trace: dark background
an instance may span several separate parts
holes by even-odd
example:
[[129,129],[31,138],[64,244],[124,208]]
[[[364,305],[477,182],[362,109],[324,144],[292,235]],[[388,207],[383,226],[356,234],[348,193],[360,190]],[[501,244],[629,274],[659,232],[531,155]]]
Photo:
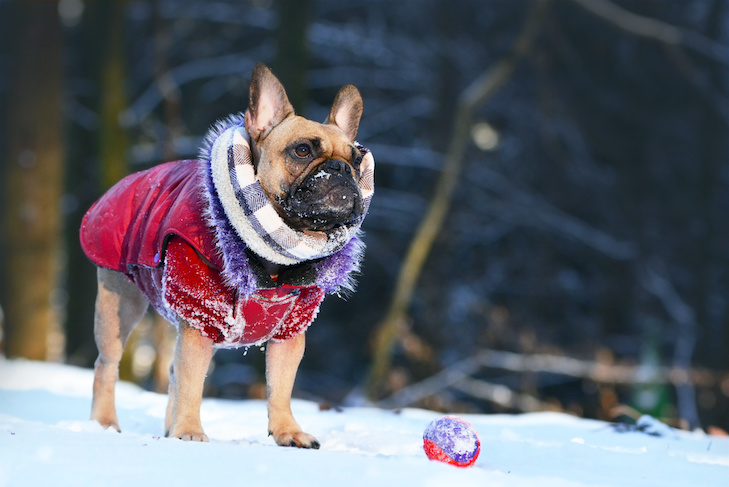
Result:
[[[77,246],[77,230],[83,213],[111,184],[126,174],[166,160],[195,157],[203,134],[214,121],[246,108],[250,68],[259,61],[269,64],[285,85],[298,113],[323,121],[339,86],[356,83],[366,103],[358,139],[373,151],[377,165],[375,198],[363,227],[368,248],[357,293],[345,300],[329,297],[307,338],[307,352],[297,380],[297,395],[333,405],[363,403],[379,325],[385,318],[406,253],[446,171],[444,163],[459,135],[454,120],[465,89],[503,63],[511,68],[497,90],[469,113],[465,151],[444,220],[421,271],[389,355],[391,363],[368,400],[394,407],[415,406],[455,412],[513,412],[550,409],[609,420],[649,413],[676,425],[729,428],[729,199],[729,48],[729,3],[725,0],[664,1],[376,0],[122,1],[0,2],[0,166],[4,195],[0,202],[0,266],[5,354],[91,366],[96,353],[92,335],[96,272]],[[255,349],[219,352],[208,382],[208,394],[226,397],[262,397],[262,353]],[[167,356],[153,351],[151,344],[169,349],[172,328],[150,317],[135,336],[121,375],[151,388],[163,388]],[[513,48],[526,29],[532,29],[530,43],[516,56]],[[464,370],[468,357],[481,361]]]

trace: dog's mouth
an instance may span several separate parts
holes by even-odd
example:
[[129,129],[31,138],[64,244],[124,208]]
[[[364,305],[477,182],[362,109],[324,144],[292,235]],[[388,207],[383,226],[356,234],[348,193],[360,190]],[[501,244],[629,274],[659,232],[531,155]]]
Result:
[[291,188],[288,194],[279,201],[284,214],[282,216],[293,229],[304,230],[325,231],[335,229],[341,226],[348,226],[361,219],[363,211],[362,197],[359,187],[352,175],[351,166],[343,161],[327,160],[316,168],[295,187]]

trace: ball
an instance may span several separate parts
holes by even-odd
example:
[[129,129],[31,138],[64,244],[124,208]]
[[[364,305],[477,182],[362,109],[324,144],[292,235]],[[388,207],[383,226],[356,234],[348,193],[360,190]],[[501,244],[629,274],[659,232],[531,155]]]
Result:
[[477,433],[470,424],[459,418],[446,416],[432,421],[424,431],[423,444],[426,455],[429,459],[444,462],[459,467],[467,467],[475,464],[480,452],[480,443]]

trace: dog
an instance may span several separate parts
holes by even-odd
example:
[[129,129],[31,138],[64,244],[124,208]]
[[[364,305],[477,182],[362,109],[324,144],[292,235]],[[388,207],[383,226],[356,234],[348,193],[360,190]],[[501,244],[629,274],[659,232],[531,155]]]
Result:
[[268,431],[278,445],[317,449],[320,445],[315,437],[303,431],[292,415],[290,403],[295,377],[305,349],[305,331],[315,317],[324,295],[350,289],[364,246],[357,236],[374,190],[374,162],[369,151],[355,142],[364,103],[357,87],[348,84],[337,93],[326,122],[320,123],[296,115],[281,83],[266,66],[259,64],[252,71],[248,110],[216,125],[209,134],[199,160],[167,163],[124,178],[89,209],[81,226],[81,244],[88,257],[98,266],[98,291],[95,310],[94,334],[99,353],[95,364],[91,418],[105,427],[120,431],[114,396],[120,362],[126,341],[150,304],[179,328],[171,369],[165,435],[190,441],[208,441],[200,417],[204,380],[215,348],[256,345],[266,341],[266,367]]

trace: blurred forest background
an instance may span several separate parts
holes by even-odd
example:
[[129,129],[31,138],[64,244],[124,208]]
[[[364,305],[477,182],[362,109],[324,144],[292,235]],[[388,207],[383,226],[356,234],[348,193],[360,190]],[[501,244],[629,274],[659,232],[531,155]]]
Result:
[[[648,413],[679,426],[729,429],[729,45],[729,0],[664,1],[660,0],[296,0],[0,1],[0,302],[4,355],[92,366],[96,353],[92,335],[96,271],[80,250],[77,237],[80,218],[93,201],[122,176],[167,160],[195,157],[203,134],[214,121],[246,108],[250,70],[257,61],[268,63],[283,82],[298,112],[323,121],[339,86],[354,82],[362,92],[365,108],[358,139],[375,154],[377,189],[364,229],[368,248],[357,292],[346,300],[328,298],[307,338],[307,352],[297,379],[296,394],[331,406],[368,403],[394,408],[416,406],[451,412],[510,412],[556,410],[609,420]],[[133,337],[121,376],[163,391],[174,329],[150,314]],[[207,394],[234,398],[263,396],[263,354],[256,349],[218,352],[208,382]]]

